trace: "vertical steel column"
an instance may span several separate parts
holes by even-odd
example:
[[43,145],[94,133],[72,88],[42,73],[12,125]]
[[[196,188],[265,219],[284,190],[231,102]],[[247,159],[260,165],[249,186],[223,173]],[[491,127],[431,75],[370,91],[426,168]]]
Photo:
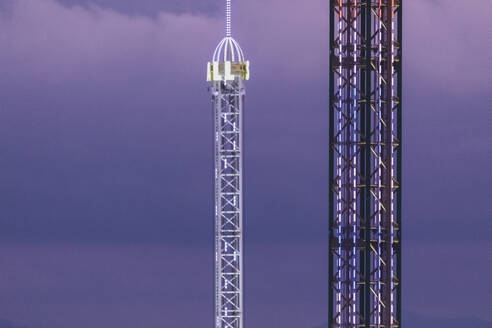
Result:
[[356,327],[360,325],[365,302],[363,266],[364,258],[359,254],[362,244],[364,227],[363,223],[364,211],[364,177],[363,168],[365,164],[363,134],[365,118],[364,105],[365,83],[362,72],[363,66],[363,36],[360,32],[363,27],[363,2],[357,0],[349,1],[333,0],[331,4],[331,41],[330,108],[330,199],[335,206],[330,206],[330,302],[330,319],[332,327]]
[[[335,282],[334,277],[334,252],[332,252],[332,245],[335,238],[334,232],[335,212],[335,190],[334,180],[335,172],[334,173],[335,164],[334,148],[335,140],[333,132],[335,127],[334,120],[335,107],[334,90],[334,75],[331,71],[335,68],[331,65],[335,61],[334,32],[335,28],[334,19],[330,19],[330,34],[329,39],[330,45],[329,49],[330,63],[329,86],[329,132],[329,195],[328,199],[329,211],[329,243],[328,247],[329,259],[328,284],[329,288],[329,298],[330,302],[328,311],[329,319],[333,320],[335,311],[334,304],[331,303],[334,297],[334,286]],[[334,7],[334,0],[330,0],[330,17],[334,17],[335,13]]]
[[370,288],[371,284],[371,263],[370,244],[371,240],[370,236],[371,232],[371,185],[370,180],[372,163],[371,162],[371,126],[372,100],[371,84],[372,80],[371,58],[372,54],[371,38],[367,36],[371,33],[372,27],[372,18],[370,2],[365,1],[363,14],[364,21],[362,33],[364,40],[364,54],[363,58],[364,62],[363,66],[364,70],[364,88],[363,92],[364,98],[364,118],[361,124],[364,143],[362,152],[364,160],[363,173],[364,192],[363,205],[364,217],[363,215],[364,233],[363,237],[364,243],[364,248],[361,254],[364,260],[364,295],[363,320],[364,327],[369,327],[371,324],[371,292]]
[[329,261],[330,305],[329,309],[330,327],[383,327],[388,328],[401,326],[401,249],[400,242],[401,228],[401,100],[401,0],[330,0],[330,6],[330,187],[330,252]]
[[242,274],[243,270],[242,205],[243,194],[242,157],[242,121],[244,90],[243,82],[239,76],[232,81],[215,81],[212,90],[215,121],[215,193],[216,197],[215,212],[216,219],[215,224],[216,237],[215,241],[216,253],[216,280],[215,284],[216,292],[216,328],[243,328],[243,279]]
[[397,232],[395,247],[395,252],[397,259],[396,278],[397,282],[396,287],[396,320],[401,326],[402,320],[402,129],[402,94],[403,92],[402,85],[403,43],[403,36],[402,32],[403,28],[403,0],[399,0],[396,11],[397,21],[397,41],[395,44],[396,50],[395,69],[395,73],[397,93],[395,101],[397,106],[396,110],[397,122],[397,145],[395,146],[396,156],[396,176],[398,187],[396,190],[396,224]]
[[392,25],[392,12],[393,8],[388,4],[392,1],[381,1],[379,5],[380,26],[379,30],[380,34],[379,46],[380,58],[380,100],[379,131],[380,135],[379,140],[379,150],[378,155],[380,159],[379,168],[380,172],[379,199],[380,207],[379,211],[380,241],[380,261],[381,271],[380,276],[381,284],[380,289],[382,305],[381,312],[381,321],[384,327],[391,327],[393,314],[392,303],[392,250],[393,245],[391,241],[392,236],[393,206],[393,189],[392,185],[393,171],[393,145],[392,141],[393,125],[392,116],[393,98],[392,100],[393,84],[392,73],[393,67],[392,52],[391,52],[393,40]]

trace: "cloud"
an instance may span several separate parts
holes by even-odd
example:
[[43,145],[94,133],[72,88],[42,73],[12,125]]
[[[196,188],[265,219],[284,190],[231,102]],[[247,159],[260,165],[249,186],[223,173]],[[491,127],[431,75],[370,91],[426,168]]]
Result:
[[314,327],[312,328],[329,328],[329,324],[328,323],[324,323],[326,324],[322,324]]
[[[222,15],[212,17],[195,12],[186,11],[174,13],[156,9],[155,17],[131,15],[132,11],[118,10],[118,5],[144,8],[156,6],[152,1],[137,5],[127,1],[62,1],[66,6],[52,0],[11,0],[11,19],[0,19],[0,44],[4,50],[0,55],[3,73],[20,70],[29,76],[35,75],[40,79],[78,79],[103,72],[123,78],[124,74],[171,74],[177,78],[186,78],[203,74],[204,63],[223,33]],[[447,2],[419,0],[407,3],[404,9],[404,60],[406,77],[412,83],[424,84],[433,89],[448,89],[459,95],[487,90],[487,80],[492,67],[488,63],[486,46],[490,40],[487,13],[492,10],[492,1],[471,0],[465,7],[458,1]],[[269,81],[275,77],[299,82],[308,79],[325,80],[328,67],[328,5],[326,1],[315,0],[307,4],[303,1],[256,0],[235,2],[233,30],[253,64],[252,69],[257,80]],[[188,7],[199,6],[202,2],[189,2]]]
[[[183,240],[183,235],[188,235],[186,243],[209,238],[202,232],[210,228],[206,221],[212,208],[209,187],[211,167],[209,98],[205,76],[205,64],[224,32],[222,19],[202,15],[161,12],[156,18],[131,15],[98,6],[65,6],[51,0],[15,0],[8,16],[0,18],[0,48],[9,50],[0,52],[0,85],[6,96],[2,100],[5,128],[0,131],[5,162],[0,163],[5,171],[9,171],[2,185],[6,210],[1,219],[9,228],[1,231],[8,240],[126,240]],[[237,6],[233,30],[252,63],[254,81],[247,85],[252,94],[249,111],[252,133],[248,145],[250,167],[256,166],[262,171],[254,176],[249,185],[270,195],[288,187],[295,201],[265,197],[249,212],[275,219],[283,217],[284,202],[295,206],[290,215],[296,222],[326,206],[323,201],[305,211],[300,208],[324,197],[321,192],[307,200],[298,199],[297,194],[304,193],[285,180],[265,186],[265,176],[280,178],[283,172],[293,177],[303,170],[302,165],[316,165],[323,153],[314,153],[302,146],[323,133],[325,111],[313,106],[314,115],[305,116],[298,109],[310,104],[320,105],[325,96],[314,89],[328,83],[320,66],[325,65],[322,36],[328,24],[323,13],[301,25],[311,12],[305,5],[281,4],[277,1],[253,1],[248,7],[244,1]],[[281,158],[288,160],[293,145],[302,153],[303,161],[289,163],[280,170],[271,168]],[[325,187],[318,175],[301,180],[313,183]],[[309,5],[321,12],[327,5],[320,0]],[[286,131],[285,135],[271,133],[273,124]],[[313,238],[307,230],[302,234],[303,238]],[[285,11],[278,12],[279,6],[285,6]],[[280,110],[284,120],[277,120]],[[269,232],[261,238],[271,239]],[[299,115],[308,119],[300,122]]]
[[[5,238],[47,240],[169,240],[204,241],[207,237],[202,232],[210,228],[206,220],[212,209],[209,186],[212,172],[209,99],[204,68],[224,30],[222,18],[202,14],[161,12],[151,17],[114,9],[116,2],[96,2],[90,6],[64,5],[52,0],[10,0],[10,4],[0,17],[0,74],[2,126],[0,132],[1,170],[6,173],[0,186]],[[264,239],[326,239],[328,135],[328,0],[309,1],[252,0],[234,2],[233,31],[252,63],[252,79],[249,83],[246,118],[248,183],[245,188],[249,214],[265,224],[252,225],[249,235]],[[435,239],[433,232],[443,224],[453,223],[441,239],[486,239],[487,229],[462,235],[461,217],[469,217],[480,226],[487,217],[486,180],[475,172],[486,172],[483,150],[490,144],[488,113],[481,98],[473,96],[488,87],[476,65],[471,65],[456,78],[452,70],[460,70],[470,44],[477,48],[473,35],[483,35],[480,23],[482,14],[475,5],[459,11],[459,4],[420,0],[405,7],[405,91],[404,95],[405,217],[415,217],[410,238]],[[443,181],[457,181],[461,188],[444,188]],[[271,234],[280,223],[289,234]],[[470,27],[459,31],[450,21],[464,27],[468,19]],[[434,42],[447,33],[447,27],[454,32],[440,42]],[[468,108],[477,112],[472,115],[462,115]],[[420,229],[423,223],[430,227],[423,234]],[[476,196],[463,200],[462,193]],[[420,192],[425,183],[428,193]]]
[[0,43],[6,50],[0,56],[1,69],[3,73],[20,78],[34,78],[47,82],[53,81],[62,82],[91,78],[123,78],[151,72],[179,75],[187,71],[189,65],[193,66],[197,53],[205,57],[205,53],[217,39],[214,35],[209,36],[200,32],[217,29],[217,21],[200,15],[184,14],[180,15],[162,12],[154,19],[141,16],[133,17],[99,7],[66,7],[50,0],[35,1],[25,0],[16,0],[9,18],[0,20],[0,26],[3,32],[0,37]]
[[405,313],[403,326],[426,328],[434,328],[438,327],[455,328],[467,327],[468,328],[488,328],[492,327],[492,322],[483,320],[479,318],[473,317],[443,317],[422,315],[413,313]]
[[[9,263],[2,269],[0,308],[13,319],[35,328],[104,328],[111,327],[130,328],[195,327],[213,322],[214,283],[213,274],[214,256],[212,240],[207,247],[194,248],[174,247],[162,245],[91,245],[57,244],[48,245],[2,244],[0,263]],[[245,295],[246,321],[253,327],[283,327],[288,328],[309,327],[326,317],[327,259],[325,252],[327,244],[295,245],[253,245],[249,242],[245,255]],[[189,315],[191,307],[194,315]]]
[[55,0],[60,3],[69,6],[82,6],[86,7],[95,6],[99,6],[103,8],[111,9],[129,15],[143,15],[155,18],[159,13],[163,11],[181,13],[204,13],[209,15],[217,13],[219,2],[215,0],[186,0],[172,1],[150,0],[141,0],[137,1],[131,0]]
[[[0,261],[8,261],[0,280],[3,296],[0,300],[3,314],[7,312],[12,321],[25,323],[29,327],[43,328],[124,327],[145,327],[154,328],[175,326],[179,323],[184,327],[194,327],[200,322],[212,322],[213,284],[213,249],[178,249],[161,246],[95,246],[53,245],[45,246],[7,245],[3,244],[3,248],[8,250],[0,255]],[[5,321],[0,321],[0,328],[27,328]],[[188,316],[190,306],[195,309],[193,316]],[[22,260],[18,260],[18,256],[22,256]]]
[[[8,17],[0,18],[0,46],[8,51],[0,52],[0,73],[8,77],[11,83],[29,81],[38,83],[59,85],[82,80],[97,80],[99,85],[105,81],[118,81],[147,76],[159,76],[179,80],[203,81],[205,64],[224,32],[223,17],[213,17],[198,13],[183,12],[179,13],[160,11],[153,18],[114,10],[112,6],[103,6],[103,2],[91,2],[85,5],[65,6],[53,0],[11,0]],[[325,36],[328,30],[327,16],[319,13],[327,12],[327,5],[325,1],[318,0],[309,5],[299,0],[286,3],[278,0],[256,1],[240,2],[234,7],[233,33],[242,45],[248,58],[252,61],[253,76],[257,81],[267,84],[274,79],[296,81],[301,84],[305,81],[325,79],[328,66],[327,58],[328,46]]]
[[15,324],[8,320],[4,319],[0,319],[0,328],[28,328],[24,326],[20,326]]
[[[403,325],[408,327],[431,328],[438,328],[442,327],[451,328],[460,328],[464,327],[471,328],[488,328],[492,327],[492,322],[483,320],[473,317],[438,317],[415,314],[416,313],[405,313],[403,316]],[[312,328],[329,328],[328,323],[320,325]]]
[[[487,281],[490,264],[485,264],[483,260],[489,256],[492,243],[490,240],[481,242],[474,241],[468,242],[454,240],[448,243],[438,242],[417,242],[407,241],[404,234],[403,241],[403,255],[402,274],[404,282],[402,286],[403,292],[405,311],[417,313],[432,317],[453,318],[458,313],[467,317],[476,317],[492,321],[492,315],[488,306],[491,290],[490,285],[484,285],[483,281]],[[467,283],[463,283],[463,277],[468,277]],[[421,230],[428,230],[427,226],[423,226]],[[457,294],[460,297],[452,297]]]
[[467,1],[465,6],[461,1],[437,1],[419,0],[404,3],[404,73],[411,77],[413,83],[426,86],[431,90],[446,90],[448,94],[454,94],[462,96],[469,94],[481,94],[488,90],[489,78],[492,71],[492,67],[488,58],[492,32],[490,27],[488,14],[492,11],[492,1],[473,0]]

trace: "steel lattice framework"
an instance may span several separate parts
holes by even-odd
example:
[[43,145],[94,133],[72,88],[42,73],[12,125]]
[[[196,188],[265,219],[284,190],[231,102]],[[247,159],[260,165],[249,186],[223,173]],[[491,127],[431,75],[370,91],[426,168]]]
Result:
[[245,93],[244,80],[249,80],[249,61],[245,60],[243,52],[239,44],[231,37],[231,0],[226,0],[226,36],[218,45],[214,53],[212,61],[207,64],[207,80],[212,83],[211,91],[214,113],[215,143],[215,328],[243,328],[243,187],[243,108]]
[[401,327],[401,130],[402,124],[401,101],[402,0],[330,0],[330,175],[330,200],[329,307],[330,327],[350,328],[363,327]]
[[215,210],[216,220],[215,224],[216,228],[216,328],[243,328],[242,322],[243,304],[243,281],[242,270],[243,264],[242,213],[242,188],[243,184],[242,165],[242,117],[244,89],[242,80],[238,79],[229,83],[215,82],[213,89],[213,97],[215,117],[215,189],[216,205]]

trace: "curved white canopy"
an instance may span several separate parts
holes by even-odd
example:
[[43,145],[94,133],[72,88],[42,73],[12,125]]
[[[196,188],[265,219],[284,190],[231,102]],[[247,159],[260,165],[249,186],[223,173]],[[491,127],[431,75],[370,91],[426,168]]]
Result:
[[230,62],[241,63],[245,62],[244,54],[239,44],[232,37],[228,36],[223,39],[218,45],[215,50],[212,61],[215,62]]

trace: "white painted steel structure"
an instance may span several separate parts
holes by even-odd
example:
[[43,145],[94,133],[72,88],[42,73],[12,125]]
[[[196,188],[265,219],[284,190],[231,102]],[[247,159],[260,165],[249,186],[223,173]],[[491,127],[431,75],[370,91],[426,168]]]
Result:
[[213,104],[215,132],[214,136],[215,152],[215,328],[243,328],[243,175],[243,108],[245,92],[244,81],[249,79],[249,62],[245,60],[243,52],[238,43],[231,37],[231,0],[226,0],[226,37],[220,42],[215,50],[212,61],[207,64],[207,80],[212,83],[211,91]]

